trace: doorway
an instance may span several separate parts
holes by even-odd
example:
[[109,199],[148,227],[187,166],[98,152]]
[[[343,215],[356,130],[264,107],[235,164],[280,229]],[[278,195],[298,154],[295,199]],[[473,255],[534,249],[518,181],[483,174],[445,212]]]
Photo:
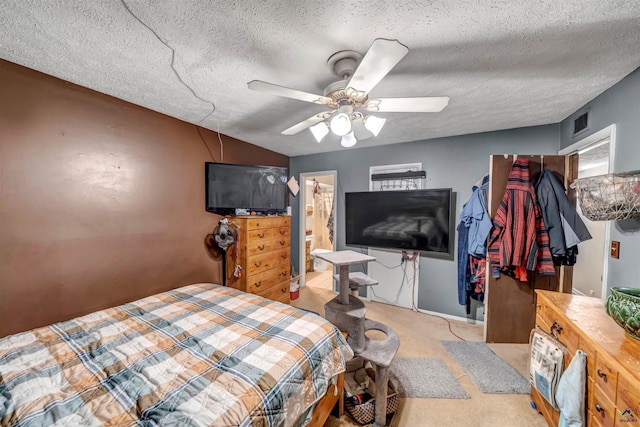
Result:
[[[592,221],[582,215],[579,204],[577,203],[578,213],[590,232],[592,239],[581,243],[579,247],[579,255],[573,269],[573,278],[572,282],[573,292],[577,294],[605,298],[607,294],[608,249],[610,238],[610,221]],[[611,173],[613,169],[613,160],[615,137],[615,124],[591,135],[560,151],[560,154],[573,155],[578,155],[578,178],[584,178]]]
[[300,226],[300,252],[299,257],[300,261],[301,285],[334,291],[333,266],[317,257],[318,253],[334,251],[336,238],[336,217],[335,188],[337,181],[337,171],[332,171],[302,173],[300,177],[301,181]]

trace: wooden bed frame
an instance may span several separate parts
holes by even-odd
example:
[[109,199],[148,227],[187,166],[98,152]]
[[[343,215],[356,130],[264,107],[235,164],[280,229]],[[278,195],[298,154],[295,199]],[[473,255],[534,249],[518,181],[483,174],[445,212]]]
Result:
[[337,378],[336,384],[331,384],[328,389],[325,395],[316,405],[313,411],[312,418],[307,427],[322,427],[325,423],[334,407],[338,402],[338,417],[342,416],[344,412],[344,401],[343,397],[344,393],[344,373],[340,373]]

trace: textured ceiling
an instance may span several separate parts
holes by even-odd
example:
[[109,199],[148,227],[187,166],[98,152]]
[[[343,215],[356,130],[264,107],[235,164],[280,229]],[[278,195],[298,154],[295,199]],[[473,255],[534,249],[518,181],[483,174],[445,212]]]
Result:
[[512,0],[358,1],[330,0],[316,1],[94,0],[2,0],[0,15],[0,57],[42,72],[290,156],[341,150],[338,138],[331,135],[318,145],[307,129],[294,136],[281,136],[280,131],[326,109],[326,107],[248,90],[246,82],[257,79],[321,95],[325,87],[336,79],[327,66],[329,56],[340,50],[354,50],[365,53],[375,38],[397,39],[410,49],[408,54],[369,94],[376,97],[450,96],[449,106],[440,113],[378,113],[388,120],[378,137],[360,141],[355,148],[559,122],[640,66],[640,2],[633,0]]

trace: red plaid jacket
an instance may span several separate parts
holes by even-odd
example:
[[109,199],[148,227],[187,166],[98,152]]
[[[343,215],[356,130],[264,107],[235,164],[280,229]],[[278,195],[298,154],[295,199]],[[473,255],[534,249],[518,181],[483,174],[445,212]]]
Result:
[[497,267],[517,266],[546,275],[554,275],[555,271],[549,245],[549,238],[529,175],[529,162],[525,159],[519,159],[514,162],[509,175],[505,193],[498,210],[493,219],[494,227],[489,236],[488,256],[492,266]]

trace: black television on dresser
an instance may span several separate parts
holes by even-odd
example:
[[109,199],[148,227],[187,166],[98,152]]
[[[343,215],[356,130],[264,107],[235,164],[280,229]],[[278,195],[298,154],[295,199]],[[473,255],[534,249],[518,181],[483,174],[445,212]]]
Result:
[[386,248],[420,252],[421,255],[442,258],[452,258],[454,247],[454,194],[450,188],[437,189],[389,191],[354,192],[345,193],[345,212],[346,246],[352,246]]
[[267,215],[277,214],[286,212],[287,202],[286,198],[287,194],[288,171],[286,167],[207,162],[205,162],[205,205],[207,211],[223,215],[233,215],[238,210],[244,210],[248,213]]

